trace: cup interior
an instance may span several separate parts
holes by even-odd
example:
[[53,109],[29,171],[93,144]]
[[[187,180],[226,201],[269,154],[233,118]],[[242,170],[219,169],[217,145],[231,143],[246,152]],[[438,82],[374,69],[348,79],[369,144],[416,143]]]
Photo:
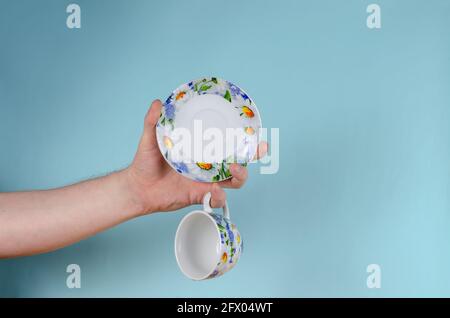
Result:
[[178,228],[175,239],[175,252],[177,261],[180,268],[183,273],[190,278],[196,280],[200,280],[208,277],[214,270],[219,259],[220,247],[220,235],[215,222],[212,217],[205,212],[201,211],[194,211],[183,218]]

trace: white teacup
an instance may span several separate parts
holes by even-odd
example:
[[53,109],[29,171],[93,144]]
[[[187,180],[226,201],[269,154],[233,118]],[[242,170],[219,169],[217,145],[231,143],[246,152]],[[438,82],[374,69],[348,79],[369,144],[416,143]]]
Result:
[[193,280],[202,280],[220,276],[232,268],[238,260],[241,254],[243,246],[241,237],[235,225],[230,222],[229,211],[226,202],[223,211],[223,216],[219,214],[213,213],[210,204],[211,193],[207,193],[203,199],[203,210],[197,210],[189,213],[182,219],[178,227],[175,238],[175,254],[177,262],[184,275]]

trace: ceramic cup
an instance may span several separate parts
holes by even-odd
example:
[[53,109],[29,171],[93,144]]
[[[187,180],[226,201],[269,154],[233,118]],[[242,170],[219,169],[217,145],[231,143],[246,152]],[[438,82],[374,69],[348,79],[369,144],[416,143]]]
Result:
[[203,210],[197,210],[189,213],[182,219],[178,227],[175,237],[175,254],[177,262],[183,274],[193,280],[202,280],[220,276],[234,267],[241,254],[243,245],[241,237],[235,225],[230,222],[230,217],[228,207],[226,203],[223,209],[223,215],[218,214],[213,212],[210,206],[211,193],[207,193],[203,199]]

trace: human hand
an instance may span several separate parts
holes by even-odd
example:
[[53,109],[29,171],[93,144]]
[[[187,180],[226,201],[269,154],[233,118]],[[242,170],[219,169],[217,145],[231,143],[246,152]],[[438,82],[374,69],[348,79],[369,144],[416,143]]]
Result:
[[[157,142],[155,128],[160,115],[162,105],[159,100],[154,100],[144,120],[144,129],[136,155],[131,165],[126,169],[122,173],[127,180],[127,183],[134,199],[138,204],[139,208],[139,214],[146,214],[161,211],[170,211],[179,209],[194,204],[200,204],[205,193],[211,192],[211,206],[216,208],[224,206],[226,196],[225,191],[221,188],[239,188],[243,186],[248,176],[247,169],[238,164],[233,164],[229,167],[233,178],[217,183],[205,183],[194,181],[183,176],[178,173],[168,165],[160,152]],[[260,142],[255,160],[262,157],[267,153],[268,145],[266,142]]]

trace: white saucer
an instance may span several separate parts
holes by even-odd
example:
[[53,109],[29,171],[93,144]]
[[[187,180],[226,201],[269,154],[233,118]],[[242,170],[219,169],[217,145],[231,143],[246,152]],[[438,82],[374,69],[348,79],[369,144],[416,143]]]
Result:
[[156,129],[158,144],[162,154],[171,167],[183,175],[191,179],[204,182],[217,182],[230,178],[229,164],[236,162],[245,165],[254,158],[257,148],[261,125],[261,120],[255,104],[245,92],[230,82],[214,77],[199,79],[180,86],[170,95],[164,103]]

